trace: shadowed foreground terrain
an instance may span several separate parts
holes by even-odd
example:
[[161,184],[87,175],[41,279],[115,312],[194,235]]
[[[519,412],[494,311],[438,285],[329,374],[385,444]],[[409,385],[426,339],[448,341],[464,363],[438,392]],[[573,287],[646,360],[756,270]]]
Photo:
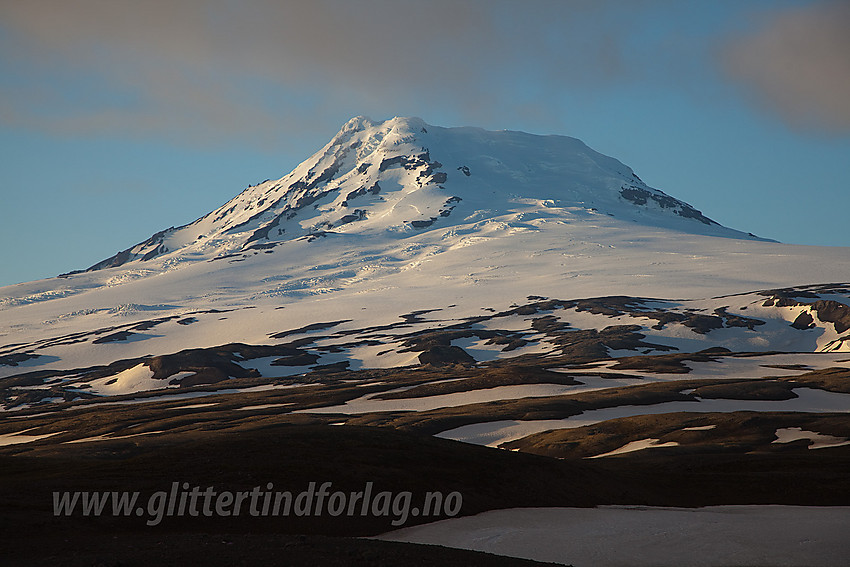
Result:
[[[291,565],[382,565],[409,564],[522,565],[534,563],[441,548],[342,537],[376,535],[395,528],[392,517],[250,517],[165,517],[158,526],[146,526],[147,517],[84,517],[79,513],[67,518],[52,516],[53,491],[139,491],[143,498],[179,482],[237,492],[273,482],[276,490],[304,491],[309,482],[330,481],[339,491],[360,490],[369,481],[379,490],[413,492],[413,502],[426,491],[460,492],[463,497],[462,516],[500,508],[547,506],[583,507],[604,504],[645,504],[688,507],[721,504],[772,504],[849,505],[850,493],[846,471],[850,469],[850,453],[845,446],[801,455],[796,450],[754,454],[724,453],[669,456],[662,448],[603,459],[560,459],[481,447],[388,428],[315,425],[275,425],[229,429],[73,444],[36,442],[26,451],[9,445],[0,452],[0,483],[4,486],[0,530],[4,555],[11,564],[75,565],[142,565],[151,563],[201,561],[213,565],[272,563]],[[405,526],[437,520],[410,517]]]

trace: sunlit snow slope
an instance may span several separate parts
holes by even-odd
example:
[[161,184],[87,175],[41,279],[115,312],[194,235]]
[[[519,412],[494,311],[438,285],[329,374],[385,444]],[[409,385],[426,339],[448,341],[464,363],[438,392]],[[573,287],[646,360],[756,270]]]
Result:
[[267,249],[274,243],[321,237],[331,234],[375,238],[406,236],[426,228],[461,229],[471,233],[496,229],[511,231],[533,230],[545,221],[571,221],[590,215],[610,215],[623,220],[699,234],[745,238],[749,236],[721,227],[687,204],[645,185],[628,167],[587,147],[580,140],[559,136],[536,136],[518,132],[492,132],[471,128],[437,128],[415,118],[397,118],[378,124],[360,116],[348,122],[329,144],[282,179],[252,186],[218,209],[188,225],[159,232],[147,240],[95,265],[91,269],[113,267],[135,260],[146,261],[159,256],[175,258],[217,257],[253,249]]

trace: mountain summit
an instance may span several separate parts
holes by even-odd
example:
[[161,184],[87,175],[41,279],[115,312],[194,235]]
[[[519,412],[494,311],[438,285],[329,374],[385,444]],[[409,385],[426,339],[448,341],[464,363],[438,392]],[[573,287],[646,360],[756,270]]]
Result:
[[268,249],[287,241],[312,240],[329,236],[407,236],[425,230],[476,230],[494,222],[508,230],[531,228],[547,221],[569,222],[603,214],[625,221],[696,234],[751,239],[755,236],[724,228],[688,204],[646,185],[628,166],[591,149],[577,139],[561,136],[542,136],[510,131],[488,131],[476,128],[445,128],[432,126],[417,118],[395,118],[380,123],[360,116],[347,122],[328,144],[283,178],[251,186],[216,210],[187,225],[158,232],[149,239],[92,266],[91,271],[167,255],[212,258],[249,250]]

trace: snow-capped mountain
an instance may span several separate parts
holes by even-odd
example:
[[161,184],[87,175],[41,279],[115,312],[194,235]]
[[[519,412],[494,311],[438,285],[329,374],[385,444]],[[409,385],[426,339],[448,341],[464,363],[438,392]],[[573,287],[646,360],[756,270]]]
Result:
[[[782,531],[768,539],[726,526],[730,515],[746,525],[741,508],[702,509],[708,523],[680,539],[668,537],[697,516],[675,507],[758,504],[829,507],[850,504],[850,249],[784,245],[721,226],[689,205],[643,183],[631,169],[571,138],[432,126],[411,117],[378,122],[355,117],[322,149],[283,178],[249,187],[225,205],[189,224],[165,230],[85,270],[54,278],[0,288],[0,482],[8,488],[0,505],[0,529],[17,549],[21,540],[39,543],[31,556],[44,556],[43,542],[65,541],[63,557],[79,557],[79,542],[115,543],[135,533],[128,558],[182,534],[220,559],[234,530],[307,534],[376,535],[400,526],[394,517],[378,510],[299,516],[242,518],[173,513],[151,503],[184,480],[243,496],[278,491],[334,487],[325,501],[375,485],[375,493],[463,495],[462,509],[404,517],[409,524],[508,508],[508,527],[465,523],[493,521],[489,514],[384,537],[504,551],[500,543],[530,533],[533,550],[547,549],[546,530],[559,536],[574,522],[575,510],[542,516],[530,507],[625,505],[630,509],[604,508],[606,527],[626,512],[650,527],[638,537],[630,527],[613,541],[631,555],[644,548],[679,565],[701,554],[684,551],[682,540],[721,549],[734,531],[733,564],[802,552],[800,564],[844,565],[848,508],[831,511],[795,510],[783,524],[822,518],[806,535]],[[62,494],[108,494],[114,489],[152,495],[148,507],[83,523],[55,511]],[[660,525],[646,523],[646,505],[663,506],[670,517]],[[314,549],[304,537],[276,546],[272,554]],[[578,565],[571,542],[548,560]],[[740,541],[758,539],[753,556],[740,556]],[[158,508],[163,533],[146,523]],[[342,563],[365,554],[335,551]],[[748,519],[778,511],[747,508]],[[597,563],[599,544],[592,542],[588,561]],[[441,557],[433,564],[470,563]],[[756,520],[761,532],[776,525]]]
[[[0,289],[0,376],[9,377],[5,404],[18,409],[47,400],[70,401],[255,376],[276,378],[324,369],[388,368],[422,364],[478,363],[520,357],[569,356],[567,329],[587,332],[581,357],[605,359],[642,353],[689,352],[718,347],[733,351],[838,352],[849,350],[846,284],[850,279],[850,256],[843,249],[794,246],[771,242],[717,224],[689,205],[643,183],[631,169],[569,137],[431,126],[416,118],[395,118],[381,123],[360,117],[350,120],[328,144],[286,176],[248,188],[216,210],[187,225],[168,229],[81,272]],[[211,349],[198,360],[162,364],[155,359],[194,349]]]
[[406,237],[429,228],[448,230],[471,225],[473,230],[494,222],[507,229],[524,229],[542,220],[567,222],[583,216],[606,215],[641,224],[675,229],[690,233],[739,238],[756,238],[721,226],[691,206],[643,183],[630,168],[587,147],[579,140],[562,136],[538,136],[511,131],[490,132],[474,128],[443,128],[427,125],[419,118],[396,118],[381,123],[360,116],[349,121],[326,146],[283,178],[250,187],[218,209],[185,226],[163,230],[144,241],[90,267],[91,271],[164,256],[209,258],[256,249],[268,249],[279,243],[329,236],[379,238],[393,235]]

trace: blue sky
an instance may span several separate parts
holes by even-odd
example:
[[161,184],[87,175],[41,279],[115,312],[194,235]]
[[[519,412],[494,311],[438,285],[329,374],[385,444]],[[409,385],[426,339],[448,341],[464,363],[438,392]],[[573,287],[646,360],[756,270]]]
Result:
[[850,2],[838,1],[742,0],[428,0],[315,0],[309,1],[151,0],[144,2],[0,0],[0,285],[38,279],[89,266],[169,226],[191,222],[260,180],[281,177],[327,142],[346,120],[360,114],[378,119],[411,114],[441,127],[466,125],[573,136],[629,165],[649,184],[690,203],[721,224],[785,242],[850,247]]

